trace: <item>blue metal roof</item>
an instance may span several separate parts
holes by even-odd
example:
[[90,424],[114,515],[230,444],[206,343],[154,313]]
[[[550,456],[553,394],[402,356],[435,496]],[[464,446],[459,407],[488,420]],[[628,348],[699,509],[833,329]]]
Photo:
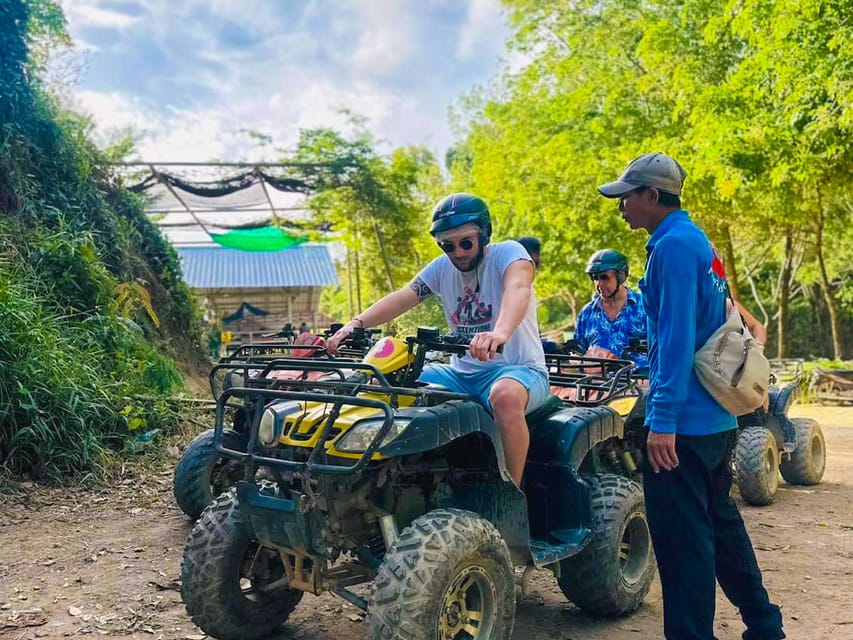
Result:
[[320,287],[340,284],[334,264],[326,245],[303,245],[295,248],[273,252],[246,252],[220,247],[175,247],[181,259],[185,282],[192,288],[209,289],[232,288]]

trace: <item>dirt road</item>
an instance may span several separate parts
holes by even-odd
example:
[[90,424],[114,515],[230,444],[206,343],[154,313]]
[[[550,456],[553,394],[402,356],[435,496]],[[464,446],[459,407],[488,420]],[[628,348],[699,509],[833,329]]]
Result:
[[[0,496],[0,637],[14,640],[92,636],[141,640],[200,640],[206,636],[187,618],[179,593],[179,565],[190,522],[177,510],[171,495],[171,466],[165,465],[143,479],[131,477],[114,489],[92,491],[47,489],[26,484],[10,484]],[[823,425],[829,452],[824,484],[808,489],[781,484],[775,505],[763,508],[742,507],[772,599],[782,605],[788,638],[815,640],[853,640],[853,408],[831,408],[806,405],[795,408],[795,414],[814,417]],[[563,598],[550,573],[542,572],[534,578],[532,595],[519,598],[515,640],[643,640],[662,637],[660,587],[655,583],[645,603],[636,614],[619,620],[598,620],[585,615]],[[276,639],[359,640],[366,637],[358,610],[336,598],[306,596]],[[739,640],[742,627],[736,612],[721,595],[718,599],[717,634],[719,640]]]

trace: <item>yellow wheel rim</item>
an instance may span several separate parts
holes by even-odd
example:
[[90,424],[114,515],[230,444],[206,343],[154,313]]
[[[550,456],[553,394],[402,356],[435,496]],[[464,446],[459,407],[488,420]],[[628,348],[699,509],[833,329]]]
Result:
[[476,639],[485,640],[489,638],[495,625],[497,590],[494,581],[483,567],[476,565],[470,565],[460,570],[445,591],[442,600],[442,607],[439,613],[440,640],[465,640]]

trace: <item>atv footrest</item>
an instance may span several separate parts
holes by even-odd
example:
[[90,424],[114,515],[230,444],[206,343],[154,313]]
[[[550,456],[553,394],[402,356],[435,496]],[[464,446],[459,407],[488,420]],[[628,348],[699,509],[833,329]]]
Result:
[[535,566],[542,567],[579,553],[588,543],[592,535],[590,529],[570,529],[551,532],[551,536],[560,542],[553,544],[540,540],[530,539],[530,549]]
[[279,511],[287,513],[291,513],[296,511],[296,504],[293,500],[280,496],[274,496],[262,493],[253,485],[249,483],[242,482],[238,484],[238,494],[241,501],[249,506]]
[[348,587],[353,586],[367,582],[373,579],[375,572],[364,566],[359,564],[349,562],[345,562],[327,569],[324,573],[323,580],[326,587],[331,590],[335,587]]

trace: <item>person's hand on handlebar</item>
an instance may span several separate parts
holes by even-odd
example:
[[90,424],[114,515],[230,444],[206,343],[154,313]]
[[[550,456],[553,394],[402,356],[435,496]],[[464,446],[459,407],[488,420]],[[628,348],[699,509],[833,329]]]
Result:
[[326,352],[333,356],[336,354],[340,346],[353,332],[357,328],[363,328],[363,321],[357,317],[351,320],[328,339],[325,344]]
[[492,359],[499,353],[498,349],[506,343],[510,337],[496,331],[492,331],[475,334],[470,343],[469,350],[471,356],[481,361],[486,361]]

